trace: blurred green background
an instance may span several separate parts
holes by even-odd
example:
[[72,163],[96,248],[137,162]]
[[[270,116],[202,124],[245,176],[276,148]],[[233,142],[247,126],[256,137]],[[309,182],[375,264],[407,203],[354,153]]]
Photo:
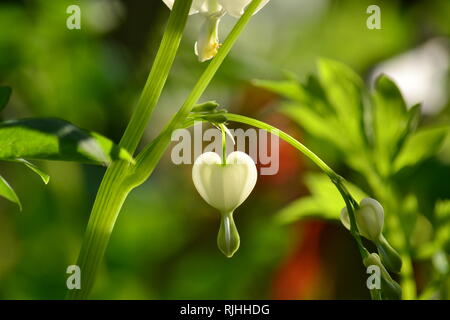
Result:
[[[356,247],[348,232],[338,224],[311,219],[286,226],[274,222],[275,213],[308,191],[303,182],[304,175],[316,169],[292,148],[282,143],[280,147],[280,171],[278,175],[261,177],[254,192],[238,210],[236,218],[241,237],[241,248],[233,259],[226,259],[217,248],[218,214],[201,199],[191,182],[191,166],[173,164],[168,153],[148,182],[131,193],[117,222],[92,298],[110,299],[365,299],[370,297],[365,287],[365,271],[360,261]],[[278,97],[251,85],[251,79],[280,79],[286,69],[302,78],[314,71],[317,58],[326,57],[348,64],[370,83],[376,72],[406,68],[398,83],[407,101],[415,104],[414,99],[424,100],[425,122],[447,124],[450,116],[448,73],[449,69],[450,0],[415,1],[317,0],[272,0],[251,22],[212,83],[202,100],[213,99],[234,112],[265,120],[299,138],[303,138],[302,129],[290,120],[276,112]],[[158,0],[28,0],[2,0],[0,4],[0,85],[10,85],[14,91],[10,103],[1,115],[3,119],[30,117],[60,117],[87,129],[98,131],[116,141],[120,139],[144,83],[170,11]],[[68,163],[40,162],[52,178],[46,187],[36,176],[13,164],[0,164],[1,172],[11,183],[23,202],[23,212],[14,205],[0,198],[0,299],[59,299],[65,297],[66,267],[75,262],[92,204],[105,168]],[[151,139],[181,104],[205,66],[197,62],[192,48],[201,22],[200,17],[192,15],[169,81],[146,134],[145,143]],[[414,184],[422,187],[423,199],[450,198],[450,144],[448,140],[439,156],[425,163]],[[370,30],[366,27],[367,7],[376,3],[381,7],[382,30]],[[312,140],[310,146],[344,176],[347,170],[325,145],[315,145]],[[72,4],[80,5],[82,12],[81,30],[68,30],[66,8]],[[427,275],[426,266],[416,264],[416,273],[419,289]],[[222,23],[221,35],[222,41],[236,20],[227,16]],[[430,73],[426,88],[413,80]]]

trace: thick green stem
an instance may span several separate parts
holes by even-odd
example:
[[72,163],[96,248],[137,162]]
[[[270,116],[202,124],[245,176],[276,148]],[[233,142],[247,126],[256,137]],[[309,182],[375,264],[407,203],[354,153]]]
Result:
[[123,147],[133,154],[137,147],[142,137],[150,117],[158,102],[172,66],[182,38],[188,15],[189,10],[193,0],[186,0],[180,1],[176,0],[174,5],[156,57],[144,88],[136,108],[132,115],[131,119],[120,142],[120,146]]
[[[131,189],[123,183],[131,167],[125,161],[116,161],[108,168],[103,179],[94,203],[77,263],[81,271],[81,289],[69,291],[67,297],[71,299],[84,299],[88,297],[94,283],[95,278],[109,241],[110,236],[123,203]],[[158,101],[172,65],[181,40],[186,23],[192,0],[176,1],[171,14],[158,52],[140,99],[122,139],[120,145],[133,154],[141,139],[148,121]]]
[[114,225],[122,205],[129,191],[128,189],[122,188],[121,181],[122,172],[118,170],[108,170],[103,179],[96,198],[88,224],[85,234],[84,239],[77,263],[81,271],[81,289],[77,290],[70,290],[66,298],[73,299],[87,299],[93,286],[96,274],[106,249]]

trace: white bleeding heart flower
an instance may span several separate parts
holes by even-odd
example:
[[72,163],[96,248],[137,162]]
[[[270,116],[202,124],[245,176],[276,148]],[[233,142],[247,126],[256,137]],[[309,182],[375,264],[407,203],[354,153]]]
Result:
[[[222,18],[226,13],[238,19],[244,12],[246,7],[250,4],[252,0],[193,0],[189,15],[200,13],[206,20],[203,24],[197,41],[195,45],[195,52],[201,62],[202,62],[212,59],[217,53],[220,46],[218,29],[221,17]],[[175,0],[162,0],[171,10]],[[264,7],[270,0],[263,0],[257,9],[255,13]]]
[[[361,200],[359,208],[355,213],[356,222],[360,234],[366,238],[374,242],[379,242],[382,233],[384,222],[384,210],[381,204],[377,200],[370,198],[366,198]],[[341,216],[340,217],[341,221],[346,228],[350,230],[350,222],[348,212],[346,207],[344,207],[341,212]]]
[[223,213],[232,212],[241,204],[245,201],[255,186],[257,179],[257,172],[255,164],[250,156],[242,152],[237,151],[229,154],[223,166],[221,158],[217,153],[211,152],[207,152],[199,156],[194,163],[192,174],[194,184],[200,194],[206,202]]
[[233,215],[234,210],[246,200],[255,186],[257,179],[257,170],[255,164],[250,156],[242,152],[231,152],[226,159],[226,164],[223,164],[220,156],[213,152],[207,152],[199,156],[193,165],[192,176],[195,187],[204,200],[210,205],[220,211],[221,215],[221,224],[217,240],[219,248],[227,257],[231,257],[239,247],[240,239],[234,222]]

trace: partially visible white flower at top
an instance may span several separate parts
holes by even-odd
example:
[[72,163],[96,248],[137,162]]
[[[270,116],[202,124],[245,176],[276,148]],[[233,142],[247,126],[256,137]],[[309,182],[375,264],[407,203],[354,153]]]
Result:
[[[193,0],[193,2],[189,13],[190,15],[199,13],[206,19],[202,26],[195,47],[195,52],[201,62],[202,62],[212,59],[217,53],[220,46],[218,28],[221,19],[226,13],[238,19],[244,12],[246,7],[250,4],[252,0]],[[172,9],[175,0],[162,0],[170,9]],[[267,4],[271,0],[263,0],[257,9],[255,13]]]

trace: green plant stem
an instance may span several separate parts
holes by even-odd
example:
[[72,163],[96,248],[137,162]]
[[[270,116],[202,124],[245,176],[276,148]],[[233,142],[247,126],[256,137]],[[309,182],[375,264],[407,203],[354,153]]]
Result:
[[[68,291],[67,299],[83,299],[87,298],[93,286],[96,274],[104,255],[114,225],[123,203],[131,189],[123,184],[124,178],[130,169],[130,165],[124,161],[115,161],[107,170],[101,184],[95,200],[83,241],[77,263],[81,271],[81,289]],[[147,81],[136,108],[128,125],[120,144],[124,148],[133,153],[142,137],[147,123],[158,101],[172,65],[183,34],[192,0],[184,0],[175,2],[160,46]]]
[[242,123],[265,130],[270,133],[275,135],[282,139],[291,145],[298,150],[308,158],[314,163],[326,174],[332,179],[336,179],[340,176],[332,170],[324,161],[313,152],[304,145],[294,138],[288,134],[264,122],[251,118],[240,115],[228,113],[224,116],[226,116],[229,121]]
[[158,102],[172,66],[180,44],[186,24],[189,11],[193,0],[186,0],[180,1],[176,0],[174,4],[173,9],[171,14],[158,51],[146,83],[139,100],[136,108],[132,115],[130,121],[120,142],[120,146],[126,149],[133,154],[141,140],[148,122]]
[[404,229],[401,219],[401,209],[398,205],[397,199],[400,199],[396,192],[389,181],[385,179],[384,183],[383,193],[379,196],[386,201],[389,209],[392,214],[387,215],[386,219],[392,234],[395,234],[394,242],[396,249],[397,249],[402,261],[402,267],[400,272],[402,292],[402,299],[407,300],[412,300],[417,298],[417,291],[412,260],[410,253],[409,242],[408,236]]
[[221,128],[222,144],[222,165],[226,165],[227,163],[226,159],[227,157],[227,151],[226,136],[224,124],[219,124],[220,130]]
[[327,174],[340,193],[346,204],[349,215],[351,228],[350,229],[351,234],[355,239],[362,258],[363,259],[367,257],[368,253],[363,244],[359,234],[354,213],[354,207],[357,206],[356,202],[351,195],[345,186],[344,179],[328,166],[324,161],[308,148],[290,135],[272,126],[260,121],[247,117],[235,114],[228,113],[226,116],[230,122],[231,121],[247,124],[267,131],[279,137],[293,146],[313,162],[326,174]]

